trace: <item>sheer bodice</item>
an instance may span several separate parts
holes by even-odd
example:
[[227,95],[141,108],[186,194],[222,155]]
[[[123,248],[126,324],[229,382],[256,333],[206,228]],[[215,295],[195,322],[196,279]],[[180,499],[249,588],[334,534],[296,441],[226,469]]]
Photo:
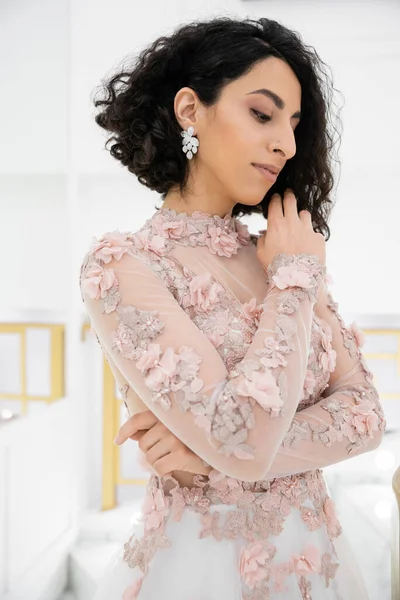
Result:
[[[356,453],[371,450],[379,445],[385,423],[377,392],[360,350],[363,335],[354,324],[346,327],[327,288],[328,276],[315,255],[277,255],[266,270],[256,258],[256,239],[239,219],[228,215],[222,217],[198,211],[190,215],[162,207],[135,233],[110,232],[96,240],[83,261],[81,272],[82,295],[94,330],[117,380],[130,413],[149,408],[178,437],[208,464],[223,474],[245,481],[255,481],[327,466]],[[325,287],[326,311],[322,319],[315,311],[317,296]]]

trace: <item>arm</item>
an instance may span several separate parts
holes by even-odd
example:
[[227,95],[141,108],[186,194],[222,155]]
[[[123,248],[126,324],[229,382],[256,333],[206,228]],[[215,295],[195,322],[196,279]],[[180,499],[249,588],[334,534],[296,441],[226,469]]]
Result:
[[146,258],[128,251],[128,236],[126,245],[102,259],[96,251],[90,252],[81,269],[81,291],[93,328],[104,351],[109,354],[132,388],[161,422],[201,458],[221,472],[241,480],[256,481],[268,472],[292,419],[301,398],[310,342],[313,308],[325,269],[314,255],[277,255],[267,270],[271,283],[265,299],[258,329],[243,359],[233,371],[228,372],[216,349],[183,310],[160,278],[146,263]]
[[[315,313],[329,326],[332,337],[327,347],[333,349],[336,354],[336,364],[327,389],[317,404],[297,412],[265,478],[281,477],[317,468],[322,468],[345,460],[355,455],[372,451],[378,447],[382,438],[386,423],[376,390],[372,383],[372,375],[368,370],[361,353],[362,335],[354,324],[348,329],[337,311],[337,306],[323,281],[321,285],[318,301],[315,307]],[[202,460],[174,436],[171,438],[168,428],[156,433],[154,431],[146,441],[146,449],[150,448],[148,456],[151,466],[166,450],[166,437],[170,451],[155,467],[162,469],[178,469],[198,474],[209,475],[213,468]],[[139,418],[150,421],[140,426],[147,429],[157,422],[157,427],[161,426],[152,414],[143,413]],[[128,422],[122,435],[122,442],[129,434],[129,429],[134,425]],[[164,446],[159,449],[152,444],[162,437]],[[140,432],[132,436],[132,439],[140,440],[146,433]]]
[[354,324],[347,328],[338,311],[338,305],[334,300],[324,281],[320,289],[320,297],[315,307],[315,313],[329,325],[332,336],[332,347],[336,353],[336,364],[330,378],[328,387],[323,393],[319,402],[296,413],[287,433],[268,473],[268,478],[289,475],[317,468],[322,468],[345,460],[353,456],[374,450],[380,445],[386,426],[386,421],[377,391],[372,382],[373,376],[366,364],[361,349],[363,342],[362,334]]

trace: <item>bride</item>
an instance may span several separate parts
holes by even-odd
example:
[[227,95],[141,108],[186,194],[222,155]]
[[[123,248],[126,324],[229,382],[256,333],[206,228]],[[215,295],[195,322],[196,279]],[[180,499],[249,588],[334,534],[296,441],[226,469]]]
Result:
[[[132,68],[116,74],[106,84],[95,121],[110,134],[110,153],[145,185],[161,195],[163,204],[138,230],[106,232],[90,246],[81,264],[80,287],[88,316],[132,417],[121,427],[116,443],[135,438],[151,472],[139,521],[133,526],[100,581],[95,600],[297,600],[346,600],[369,598],[326,486],[322,468],[379,447],[386,424],[376,388],[361,351],[364,336],[354,323],[346,327],[330,292],[325,256],[333,181],[331,166],[333,143],[329,126],[329,92],[319,56],[294,32],[273,20],[219,18],[180,26],[172,35],[161,37],[144,50]],[[253,212],[264,216],[267,226],[259,236],[251,235],[240,218]]]

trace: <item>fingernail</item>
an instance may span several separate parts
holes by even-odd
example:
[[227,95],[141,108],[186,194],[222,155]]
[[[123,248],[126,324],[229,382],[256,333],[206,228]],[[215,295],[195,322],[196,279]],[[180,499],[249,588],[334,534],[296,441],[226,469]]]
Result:
[[121,442],[121,438],[120,440],[119,435],[117,435],[114,440],[114,444],[117,445],[119,445]]

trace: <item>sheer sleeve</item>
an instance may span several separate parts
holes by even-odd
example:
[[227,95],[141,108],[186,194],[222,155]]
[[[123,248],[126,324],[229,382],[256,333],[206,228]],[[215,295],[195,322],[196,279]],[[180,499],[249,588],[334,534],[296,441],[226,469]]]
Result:
[[338,305],[334,300],[324,281],[321,286],[324,290],[322,303],[318,303],[318,314],[328,325],[332,338],[332,347],[336,353],[336,366],[330,377],[328,387],[324,391],[319,402],[300,411],[295,416],[268,473],[268,478],[280,477],[335,464],[356,455],[374,450],[380,445],[386,426],[386,419],[380,402],[378,393],[373,383],[373,376],[367,366],[361,350],[364,335],[353,322],[348,328],[338,312]]
[[106,355],[110,356],[129,384],[145,404],[170,431],[208,464],[226,475],[246,481],[260,480],[269,471],[301,400],[310,344],[313,309],[325,269],[314,255],[276,255],[266,271],[270,284],[262,306],[259,326],[242,360],[236,364],[234,370],[228,371],[217,350],[181,307],[162,279],[142,254],[133,249],[129,235],[118,234],[118,238],[105,235],[85,258],[81,268],[80,284],[82,296],[91,324]]

